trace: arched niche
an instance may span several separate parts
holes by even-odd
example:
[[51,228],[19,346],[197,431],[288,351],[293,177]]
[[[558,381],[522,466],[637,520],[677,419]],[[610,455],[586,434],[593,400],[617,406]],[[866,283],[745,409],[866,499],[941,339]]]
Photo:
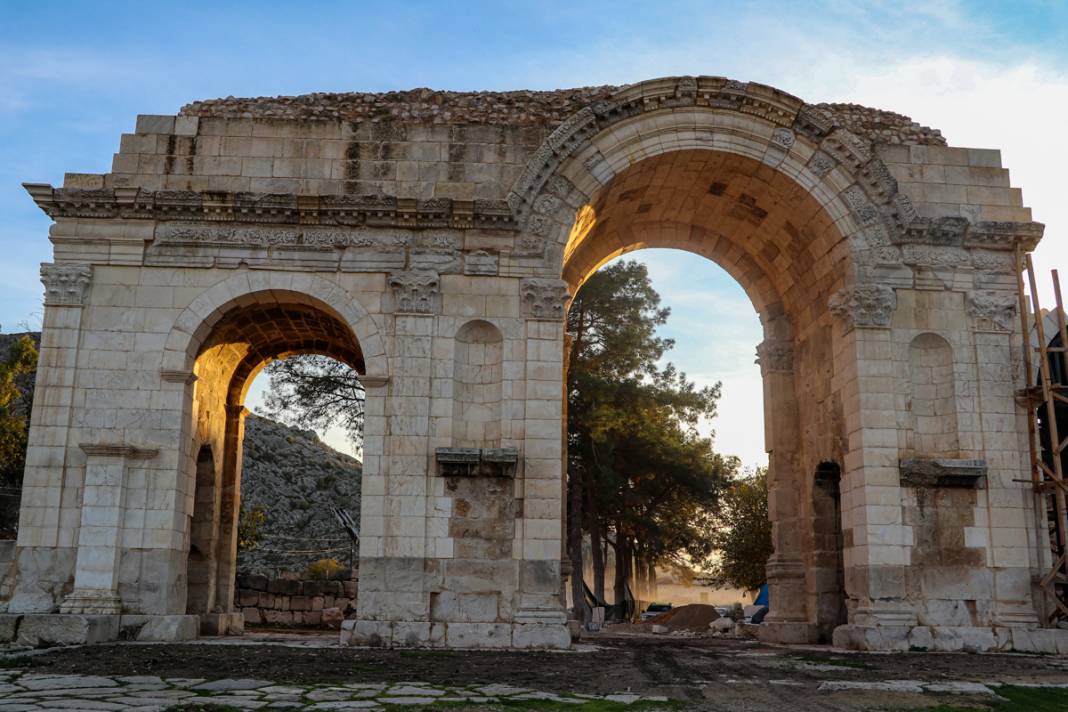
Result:
[[909,383],[909,429],[907,447],[915,456],[931,458],[959,458],[959,442],[953,349],[942,336],[928,332],[915,336],[909,347],[908,369]]
[[482,319],[464,323],[455,336],[452,434],[454,447],[493,448],[500,446],[502,431],[503,336],[498,328]]

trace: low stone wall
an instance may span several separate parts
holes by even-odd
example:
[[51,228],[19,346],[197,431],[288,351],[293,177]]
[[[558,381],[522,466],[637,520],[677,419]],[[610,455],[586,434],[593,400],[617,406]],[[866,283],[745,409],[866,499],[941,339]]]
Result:
[[337,629],[345,618],[356,616],[356,582],[352,580],[342,581],[271,579],[262,575],[243,575],[238,577],[238,585],[235,597],[235,607],[243,614],[245,625],[314,626]]

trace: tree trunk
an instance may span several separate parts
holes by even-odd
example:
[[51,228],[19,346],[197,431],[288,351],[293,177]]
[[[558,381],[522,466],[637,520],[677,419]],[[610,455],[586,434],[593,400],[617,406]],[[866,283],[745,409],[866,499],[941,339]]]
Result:
[[644,567],[638,547],[635,547],[635,551],[632,557],[631,576],[632,574],[632,589],[635,599],[641,601],[646,600],[644,574]]
[[568,548],[572,566],[571,581],[571,587],[575,618],[585,625],[589,620],[589,611],[585,600],[582,547],[582,487],[575,477],[569,476],[568,537]]
[[591,521],[590,531],[591,537],[591,552],[593,575],[593,583],[594,595],[598,602],[605,602],[605,553],[603,548],[601,527],[599,521]]
[[657,577],[655,564],[649,561],[646,580],[647,582],[647,594],[650,600],[654,600],[658,597]]
[[625,591],[627,576],[627,570],[626,541],[617,528],[615,547],[614,586],[614,603],[617,605],[623,604],[626,600]]

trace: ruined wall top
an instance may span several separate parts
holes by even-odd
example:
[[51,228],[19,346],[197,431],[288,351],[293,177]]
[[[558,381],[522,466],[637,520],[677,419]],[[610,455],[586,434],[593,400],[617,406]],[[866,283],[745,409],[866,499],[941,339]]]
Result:
[[[295,96],[244,98],[231,97],[193,102],[183,107],[179,115],[188,116],[236,119],[245,118],[305,121],[389,121],[418,124],[473,125],[544,128],[550,131],[582,108],[608,98],[626,86],[599,86],[546,91],[464,92],[434,90],[426,88],[378,93],[317,93]],[[830,117],[833,122],[876,144],[947,145],[939,130],[923,126],[900,114],[847,103],[819,103],[811,106]]]

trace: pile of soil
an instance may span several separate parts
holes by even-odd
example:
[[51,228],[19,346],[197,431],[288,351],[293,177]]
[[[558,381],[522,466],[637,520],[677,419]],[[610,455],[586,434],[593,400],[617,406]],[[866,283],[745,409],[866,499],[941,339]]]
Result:
[[697,632],[708,632],[710,623],[721,617],[714,606],[706,604],[689,604],[670,610],[644,622],[641,627],[651,630],[653,625],[662,625],[667,627],[669,631],[682,630]]

